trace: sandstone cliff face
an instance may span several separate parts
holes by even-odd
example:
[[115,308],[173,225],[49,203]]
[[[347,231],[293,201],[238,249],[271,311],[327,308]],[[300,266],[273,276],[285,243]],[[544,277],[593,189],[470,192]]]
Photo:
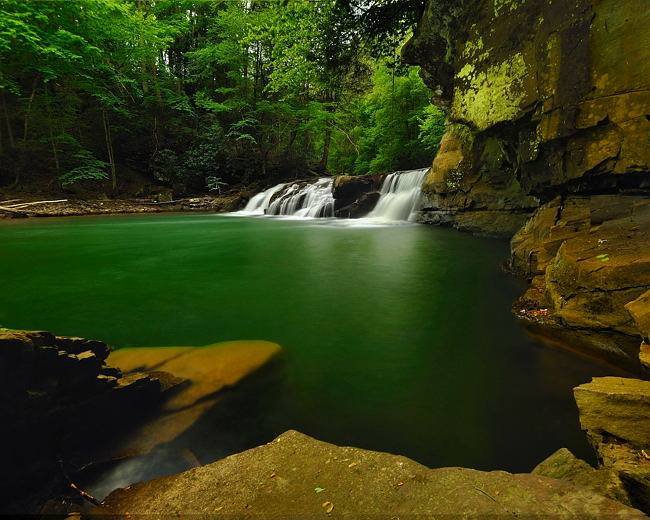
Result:
[[422,19],[403,52],[406,61],[421,65],[423,77],[434,93],[434,101],[448,109],[448,128],[423,188],[429,202],[422,214],[422,221],[451,224],[462,229],[512,236],[534,212],[533,218],[513,239],[513,268],[534,283],[517,310],[538,330],[580,331],[580,347],[637,370],[640,330],[625,307],[650,288],[650,259],[647,253],[648,238],[647,197],[650,192],[650,115],[650,13],[644,0],[428,0]]
[[403,49],[405,60],[422,65],[424,79],[433,90],[436,103],[449,107],[449,127],[424,187],[431,200],[431,211],[466,211],[534,208],[536,199],[546,201],[556,194],[606,192],[617,188],[634,189],[650,187],[647,175],[650,161],[648,108],[650,104],[649,14],[645,0],[430,0],[414,37]]

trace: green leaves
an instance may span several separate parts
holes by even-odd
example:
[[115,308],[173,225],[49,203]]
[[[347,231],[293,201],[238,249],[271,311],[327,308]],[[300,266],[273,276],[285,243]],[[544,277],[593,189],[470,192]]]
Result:
[[85,181],[99,181],[108,179],[108,171],[109,164],[96,158],[89,150],[81,150],[74,155],[74,159],[80,164],[58,178],[63,186],[67,186]]

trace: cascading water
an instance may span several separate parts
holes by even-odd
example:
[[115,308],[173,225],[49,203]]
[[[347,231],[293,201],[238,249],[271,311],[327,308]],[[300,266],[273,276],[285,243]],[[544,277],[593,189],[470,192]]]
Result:
[[[235,215],[262,215],[289,216],[311,218],[334,217],[333,178],[322,178],[312,183],[285,183],[277,185],[253,196],[242,211],[235,213]],[[421,199],[421,185],[429,168],[395,172],[387,176],[382,185],[379,199],[374,209],[363,219],[356,219],[360,223],[381,223],[412,220]]]
[[280,184],[252,197],[244,209],[238,213],[246,215],[289,215],[309,218],[334,217],[334,199],[332,193],[333,180],[329,178],[322,178],[311,184]]
[[272,198],[279,191],[284,188],[285,184],[279,184],[253,196],[248,202],[245,208],[237,213],[249,215],[262,215],[269,206]]
[[399,171],[388,175],[382,185],[380,198],[375,207],[366,218],[370,219],[385,221],[407,221],[412,220],[414,216],[414,212],[421,200],[421,186],[428,170],[428,167],[423,169],[404,171]]

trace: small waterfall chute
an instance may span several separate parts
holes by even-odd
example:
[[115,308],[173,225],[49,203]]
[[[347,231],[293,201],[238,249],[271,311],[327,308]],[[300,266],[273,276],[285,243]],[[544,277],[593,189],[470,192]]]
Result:
[[253,196],[248,202],[244,209],[237,213],[245,215],[263,215],[270,205],[274,195],[284,188],[286,184],[282,183],[272,187]]
[[238,214],[247,215],[261,215],[290,216],[310,218],[334,217],[334,199],[332,193],[333,178],[322,178],[312,183],[287,183],[279,184],[253,196],[244,209]]
[[408,221],[413,220],[414,216],[422,197],[421,190],[421,186],[427,173],[429,168],[395,172],[387,176],[382,185],[379,199],[374,209],[370,212],[366,218],[381,221]]

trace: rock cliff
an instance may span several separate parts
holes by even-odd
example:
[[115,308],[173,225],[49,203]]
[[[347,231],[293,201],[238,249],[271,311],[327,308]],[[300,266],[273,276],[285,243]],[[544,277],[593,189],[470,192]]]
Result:
[[422,76],[433,92],[434,102],[448,109],[448,127],[423,189],[429,200],[420,217],[426,222],[442,223],[477,232],[511,236],[529,221],[513,238],[513,269],[532,281],[531,289],[517,306],[518,314],[543,336],[567,341],[636,371],[641,331],[626,307],[650,288],[650,259],[648,255],[650,143],[650,11],[645,0],[429,0],[414,35],[403,49],[404,60],[421,66]]

